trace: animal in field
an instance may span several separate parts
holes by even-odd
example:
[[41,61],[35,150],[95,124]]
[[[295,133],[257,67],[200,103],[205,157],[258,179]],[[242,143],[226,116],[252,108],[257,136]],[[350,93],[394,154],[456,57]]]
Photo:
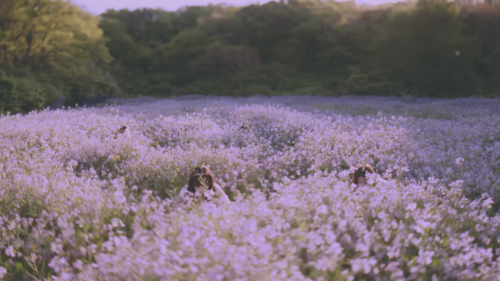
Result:
[[123,125],[116,131],[115,135],[115,139],[121,134],[128,135],[129,131],[130,131],[128,127],[129,126]]
[[246,125],[243,125],[238,129],[243,130],[247,130],[245,131],[250,132],[250,126]]
[[121,134],[125,133],[128,128],[126,125],[123,125],[118,131],[118,133],[122,133]]

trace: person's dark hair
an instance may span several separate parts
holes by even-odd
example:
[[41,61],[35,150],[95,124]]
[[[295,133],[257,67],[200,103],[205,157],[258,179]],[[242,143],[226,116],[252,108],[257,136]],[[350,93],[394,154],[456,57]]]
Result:
[[354,184],[358,184],[358,181],[359,177],[366,177],[366,171],[368,171],[372,173],[375,173],[375,171],[373,167],[372,167],[368,164],[364,165],[359,165],[353,175],[353,182]]
[[214,176],[210,170],[207,167],[203,166],[199,166],[194,168],[192,172],[188,181],[188,191],[192,193],[195,193],[195,187],[198,186],[202,186],[202,184],[200,181],[200,177],[203,178],[204,182],[210,191],[213,187],[214,182]]

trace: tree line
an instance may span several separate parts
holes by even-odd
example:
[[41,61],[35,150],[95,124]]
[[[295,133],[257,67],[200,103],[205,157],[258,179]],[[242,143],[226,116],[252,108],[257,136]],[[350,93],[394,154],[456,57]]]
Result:
[[143,95],[162,97],[187,94],[208,94],[233,96],[289,94],[417,96],[452,98],[469,96],[500,97],[500,0],[472,1],[422,0],[375,6],[357,5],[353,2],[337,2],[330,0],[280,0],[261,5],[238,7],[222,5],[192,6],[172,12],[159,9],[109,10],[97,18],[69,1],[57,0],[1,0],[0,5],[0,112],[24,112],[44,108],[62,96],[69,106],[82,102],[87,98],[98,95],[129,97]]

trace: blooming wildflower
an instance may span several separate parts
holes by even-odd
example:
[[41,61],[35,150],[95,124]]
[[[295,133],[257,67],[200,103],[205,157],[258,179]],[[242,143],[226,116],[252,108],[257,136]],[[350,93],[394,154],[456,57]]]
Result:
[[463,159],[465,158],[458,157],[460,158],[456,158],[455,163],[458,165],[462,164],[462,162],[463,164],[465,160]]
[[78,260],[73,263],[73,267],[78,270],[82,270],[83,268],[83,264],[81,260]]
[[7,274],[7,270],[5,268],[1,267],[0,268],[0,278],[2,278]]
[[406,208],[406,210],[412,211],[416,209],[417,205],[416,203],[410,203]]
[[[12,198],[0,219],[5,257],[20,260],[21,253],[34,253],[38,262],[48,264],[53,270],[54,280],[124,280],[128,279],[189,280],[310,280],[301,269],[310,268],[318,280],[328,280],[341,264],[352,264],[351,268],[341,271],[346,280],[354,280],[358,274],[368,274],[372,279],[413,280],[432,275],[434,280],[494,280],[500,276],[500,266],[494,258],[500,252],[495,246],[500,227],[500,217],[489,211],[497,197],[499,179],[495,172],[500,154],[500,143],[490,138],[500,133],[497,101],[473,99],[448,101],[438,100],[418,100],[410,105],[393,98],[367,98],[372,111],[381,113],[358,117],[353,109],[364,107],[365,99],[313,97],[250,97],[239,99],[212,98],[191,100],[171,99],[145,104],[126,104],[113,108],[76,109],[1,117],[0,198]],[[224,181],[216,181],[219,187],[196,190],[186,199],[195,200],[195,195],[203,195],[208,202],[175,208],[175,196],[190,178],[185,172],[204,162]],[[356,168],[347,163],[352,158],[361,163],[369,162],[387,180],[381,180],[377,174],[366,176],[366,185],[349,186]],[[134,128],[138,134],[114,138],[108,130],[121,124]],[[228,192],[232,204],[213,204],[218,191]],[[235,131],[242,124],[252,124],[252,130]],[[84,265],[89,255],[96,259],[94,264]],[[479,104],[483,110],[478,111],[470,104]],[[457,158],[467,159],[467,168]],[[11,277],[0,268],[5,279]],[[23,233],[21,242],[17,233]]]
[[10,245],[10,246],[6,248],[5,253],[8,256],[13,258],[16,257],[16,251],[15,253],[13,245]]

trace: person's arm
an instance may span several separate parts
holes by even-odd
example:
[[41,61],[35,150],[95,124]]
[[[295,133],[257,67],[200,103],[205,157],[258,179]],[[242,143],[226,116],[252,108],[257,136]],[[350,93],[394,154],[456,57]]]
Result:
[[227,195],[222,188],[222,187],[215,183],[214,182],[213,188],[215,192],[217,198],[222,199],[224,201],[229,203],[230,201]]

